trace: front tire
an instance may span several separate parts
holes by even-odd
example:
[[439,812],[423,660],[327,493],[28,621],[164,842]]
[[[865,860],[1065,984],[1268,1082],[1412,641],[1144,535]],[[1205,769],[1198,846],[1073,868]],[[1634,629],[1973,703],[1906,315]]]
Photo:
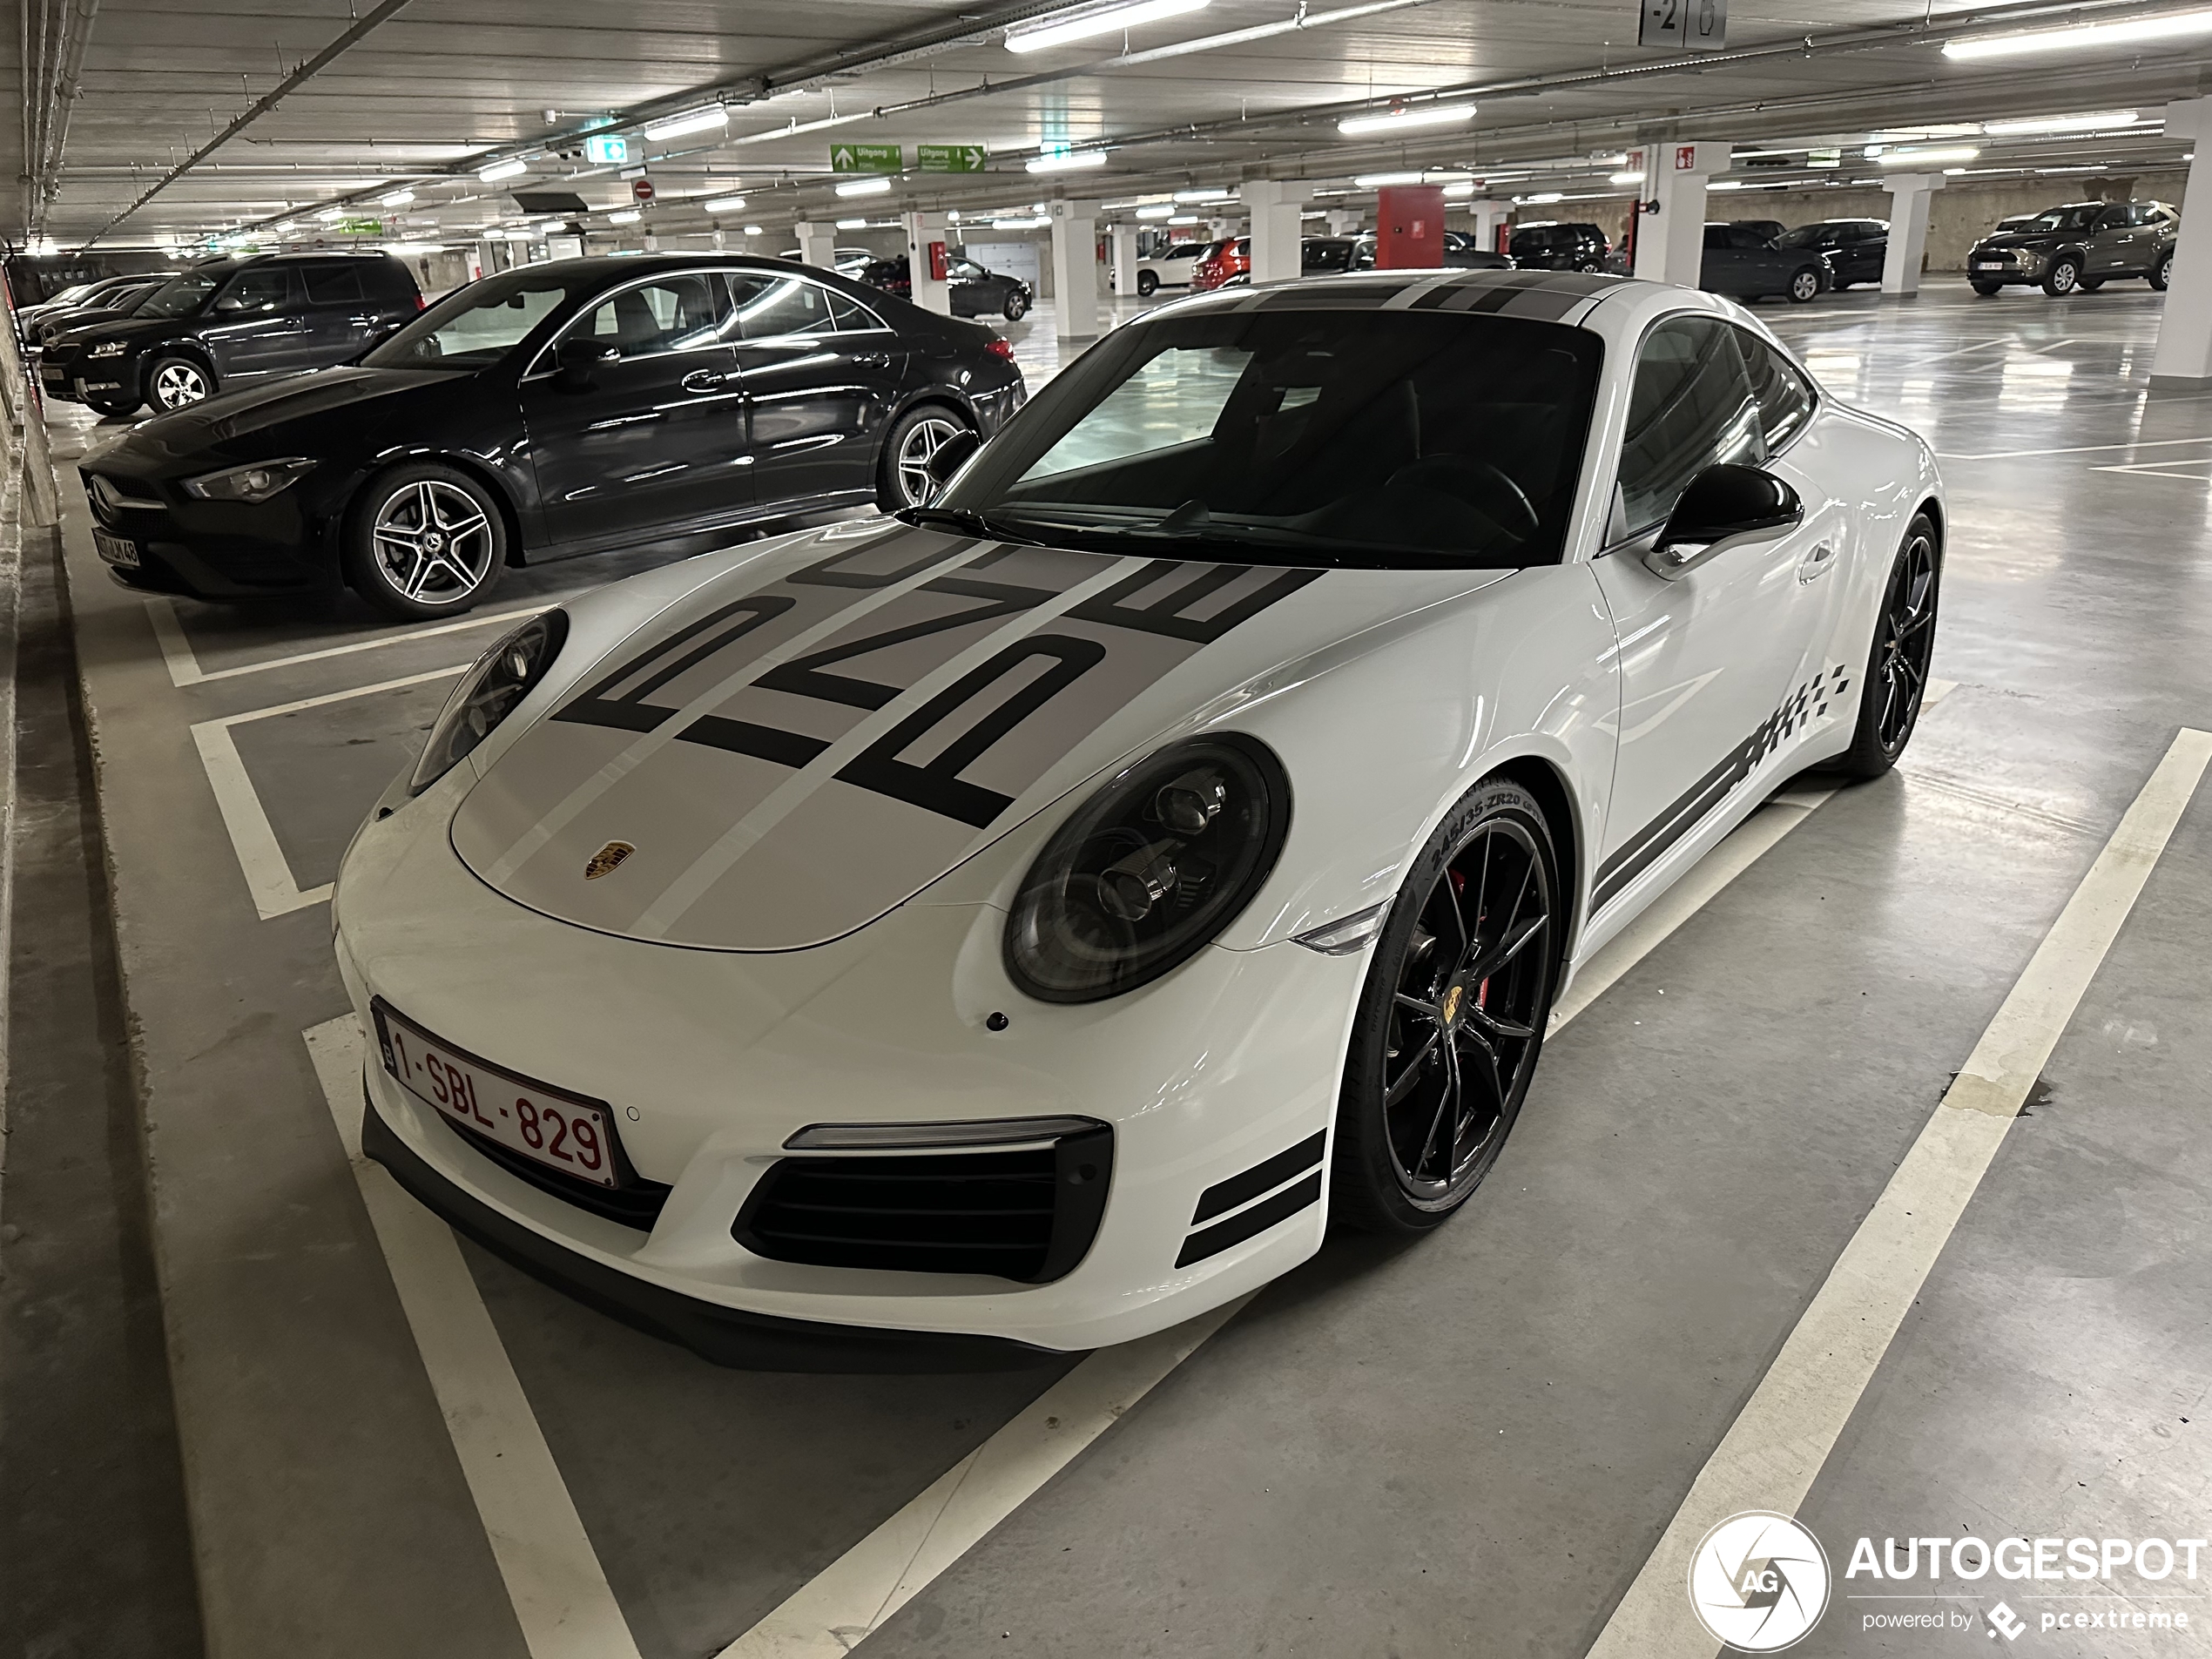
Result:
[[346,581],[368,604],[387,615],[408,619],[439,617],[468,611],[489,590],[506,561],[509,543],[502,514],[485,487],[467,473],[434,462],[401,466],[370,482],[357,496],[345,523],[341,559]]
[[174,354],[157,354],[149,361],[145,371],[145,399],[158,412],[174,411],[206,401],[216,389],[213,375],[205,365],[190,357]]
[[1970,280],[1970,286],[1975,293],[1985,298],[1996,296],[2000,292],[2004,285],[2000,283],[1978,280]]
[[1561,958],[1564,919],[1558,860],[1548,821],[1534,795],[1509,779],[1488,779],[1471,790],[1415,857],[1375,947],[1355,1018],[1340,1098],[1333,1151],[1332,1219],[1360,1231],[1406,1236],[1436,1228],[1465,1203],[1494,1163],[1525,1096],[1539,1055]]
[[2148,276],[2148,286],[2155,291],[2164,292],[2169,287],[2173,254],[2170,250],[2159,258]]
[[1923,703],[1934,641],[1941,570],[1941,553],[1933,523],[1923,513],[1912,519],[1885,584],[1861,691],[1852,745],[1834,765],[1846,777],[1864,780],[1878,778],[1893,767],[1909,743]]
[[1004,302],[1002,313],[1005,320],[1010,323],[1018,321],[1027,314],[1029,301],[1018,291],[1008,294]]
[[2104,279],[2082,278],[2079,285],[2080,293],[2093,293],[2098,292],[2104,285]]
[[2045,293],[2051,297],[2064,297],[2073,294],[2080,286],[2082,274],[2080,260],[2068,254],[2054,260],[2045,274],[2041,285]]
[[142,400],[137,397],[123,398],[97,398],[89,396],[84,400],[87,406],[104,417],[117,418],[126,416],[136,411],[140,406]]
[[937,487],[927,469],[936,451],[957,432],[971,429],[957,413],[940,405],[928,405],[910,411],[894,422],[886,439],[879,469],[878,504],[887,513],[927,503]]
[[1787,296],[1792,303],[1804,304],[1814,300],[1821,291],[1821,282],[1818,272],[1809,266],[1792,273],[1786,292]]

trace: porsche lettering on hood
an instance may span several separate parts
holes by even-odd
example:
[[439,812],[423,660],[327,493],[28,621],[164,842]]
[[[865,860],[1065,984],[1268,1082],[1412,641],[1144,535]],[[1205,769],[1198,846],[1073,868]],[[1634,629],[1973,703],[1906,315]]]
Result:
[[[1117,710],[1213,641],[1321,576],[1321,571],[1126,557],[976,541],[900,528],[767,580],[748,566],[707,583],[601,663],[492,766],[455,815],[455,848],[480,877],[522,903],[600,931],[679,944],[738,949],[794,949],[840,936],[885,913],[1011,826],[1026,791]],[[635,849],[586,880],[608,846]]]

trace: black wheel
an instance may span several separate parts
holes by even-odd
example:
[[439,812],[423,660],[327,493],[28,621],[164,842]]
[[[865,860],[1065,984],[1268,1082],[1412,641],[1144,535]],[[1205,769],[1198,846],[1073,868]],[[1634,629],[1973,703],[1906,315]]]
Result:
[[2071,295],[2080,286],[2082,274],[2080,260],[2074,255],[2064,255],[2053,261],[2040,284],[2047,294],[2054,297]]
[[2000,283],[1979,280],[1970,280],[1970,286],[1974,293],[1982,297],[1993,297],[1999,293],[2004,285]]
[[158,354],[148,362],[145,370],[145,400],[159,411],[176,410],[204,401],[215,393],[215,381],[206,366],[192,358],[178,354]]
[[1494,778],[1473,789],[1417,856],[1378,940],[1353,1027],[1340,1100],[1333,1157],[1332,1218],[1363,1231],[1403,1234],[1434,1228],[1460,1207],[1496,1161],[1536,1066],[1556,980],[1562,932],[1557,860],[1548,826],[1534,797],[1515,783]]
[[508,555],[505,520],[485,487],[466,473],[437,462],[404,464],[371,482],[354,501],[344,532],[343,563],[346,581],[374,608],[397,617],[421,618],[457,614],[471,609],[492,586]]
[[2159,257],[2148,276],[2148,284],[2153,290],[2163,292],[2168,288],[2174,253],[2169,249]]
[[1139,297],[1150,298],[1156,293],[1158,287],[1158,279],[1155,273],[1149,271],[1140,271],[1137,274],[1136,283],[1136,292]]
[[2093,279],[2085,277],[2080,280],[2078,286],[2080,293],[2092,293],[2099,291],[2104,284],[2104,279]]
[[1878,777],[1892,769],[1908,745],[1923,701],[1932,653],[1939,604],[1941,557],[1933,523],[1923,514],[1912,519],[1885,584],[1861,693],[1852,745],[1834,765],[1847,776],[1863,779]]
[[1012,322],[1020,320],[1026,314],[1029,305],[1027,296],[1017,290],[1008,293],[1003,304],[1002,314],[1006,321]]
[[136,397],[124,398],[89,397],[85,399],[86,405],[105,417],[118,418],[130,415],[140,407],[141,400]]
[[1793,273],[1786,290],[1787,298],[1793,303],[1806,303],[1816,298],[1821,291],[1821,280],[1818,271],[1811,266],[1805,266]]
[[879,504],[887,512],[927,503],[938,488],[928,472],[928,463],[943,444],[957,433],[970,429],[960,415],[944,406],[928,405],[910,411],[894,423],[886,440],[880,465]]

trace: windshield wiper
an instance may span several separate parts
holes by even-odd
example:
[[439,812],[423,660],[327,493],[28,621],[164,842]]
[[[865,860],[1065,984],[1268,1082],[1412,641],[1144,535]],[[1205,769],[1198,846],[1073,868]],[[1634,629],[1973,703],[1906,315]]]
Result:
[[1010,529],[1001,523],[977,511],[925,506],[903,507],[891,516],[914,527],[948,529],[962,535],[1028,545],[1040,545],[1034,536]]

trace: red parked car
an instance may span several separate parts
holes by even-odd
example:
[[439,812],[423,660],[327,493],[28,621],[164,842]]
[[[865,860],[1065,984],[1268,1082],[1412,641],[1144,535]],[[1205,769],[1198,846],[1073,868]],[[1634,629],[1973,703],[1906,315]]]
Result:
[[1190,286],[1192,292],[1203,292],[1220,287],[1235,278],[1250,274],[1250,238],[1243,237],[1212,242],[1202,252],[1194,264]]

